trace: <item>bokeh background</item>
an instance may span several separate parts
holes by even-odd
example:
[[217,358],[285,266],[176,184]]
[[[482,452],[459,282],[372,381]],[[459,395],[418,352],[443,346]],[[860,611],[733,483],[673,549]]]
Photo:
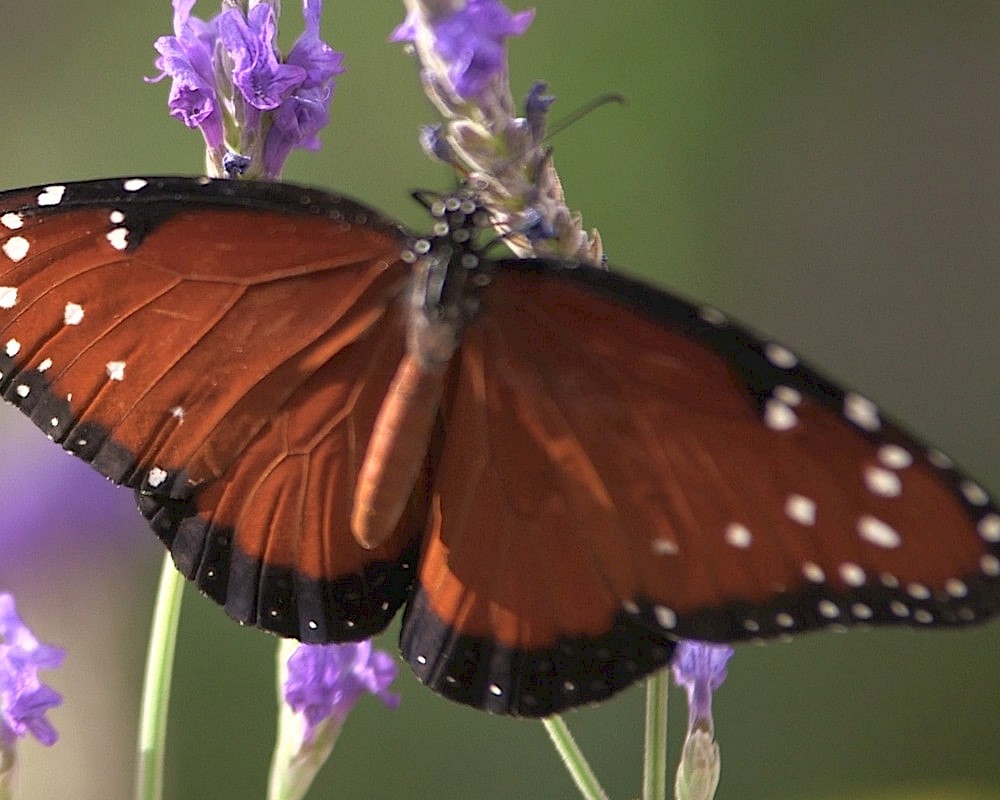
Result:
[[[512,76],[518,95],[542,77],[558,97],[554,120],[605,91],[622,92],[630,104],[600,109],[552,141],[569,200],[603,235],[612,263],[689,296],[699,297],[780,338],[847,384],[859,387],[950,454],[995,493],[1000,491],[1000,8],[996,1],[757,2],[539,0],[534,27],[512,46]],[[981,800],[1000,797],[1000,623],[959,634],[897,631],[804,636],[790,645],[740,646],[715,706],[724,770],[718,798]],[[51,717],[62,737],[53,749],[24,742],[21,798],[126,798],[130,791],[140,674],[161,549],[133,509],[132,499],[58,450],[12,410],[0,408],[0,589],[11,589],[39,637],[68,648],[65,667],[48,675],[67,700]],[[0,185],[5,187],[124,174],[198,172],[202,163],[200,137],[166,116],[167,84],[149,86],[155,36],[171,32],[167,0],[49,0],[5,2],[0,37]],[[391,713],[370,699],[358,706],[312,797],[500,798],[577,796],[538,724],[494,718],[449,703],[421,688],[401,664],[402,707]],[[387,0],[327,0],[323,34],[347,59],[322,153],[293,156],[285,178],[334,187],[420,227],[423,215],[406,193],[413,187],[449,187],[448,173],[422,156],[416,140],[417,125],[434,120],[408,56],[385,39],[402,16],[401,4]],[[274,640],[231,624],[217,607],[190,592],[184,608],[169,738],[168,798],[260,798],[272,741]],[[568,719],[613,798],[635,797],[639,790],[643,692],[633,689],[601,707],[572,713]],[[686,714],[680,693],[673,693],[674,754]],[[298,33],[297,2],[285,2],[284,41]],[[196,11],[208,17],[218,6],[202,0]],[[380,642],[395,651],[395,626]]]

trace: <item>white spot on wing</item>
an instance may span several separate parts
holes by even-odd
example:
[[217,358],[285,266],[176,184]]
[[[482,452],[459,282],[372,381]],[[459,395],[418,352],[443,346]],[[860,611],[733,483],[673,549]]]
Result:
[[764,415],[764,421],[766,426],[772,430],[777,431],[781,431],[788,430],[796,426],[798,422],[798,417],[789,405],[776,399],[768,399],[765,404]]
[[4,287],[0,287],[0,309],[11,309],[17,304],[18,298],[18,291],[17,287],[2,286]]
[[864,480],[869,491],[883,497],[897,497],[901,492],[901,480],[895,472],[881,467],[869,466],[864,469]]
[[727,323],[727,317],[719,310],[709,306],[704,306],[698,309],[699,317],[704,321],[716,327],[721,327]]
[[36,369],[39,373],[47,371],[51,367],[53,363],[51,358],[46,358],[40,363]]
[[945,591],[951,596],[957,598],[965,597],[968,593],[968,587],[964,582],[956,578],[951,578],[946,581],[945,586]]
[[148,485],[153,488],[157,488],[162,485],[168,476],[167,471],[159,467],[154,466],[148,473],[147,480]]
[[775,620],[778,625],[784,628],[790,628],[794,626],[794,618],[786,612],[780,612],[775,616]]
[[20,398],[26,398],[30,393],[30,387],[25,384],[19,384],[16,388],[16,392]]
[[730,545],[737,548],[745,549],[750,546],[752,539],[751,531],[744,525],[739,523],[731,523],[727,525],[724,534],[724,539]]
[[840,611],[836,604],[829,600],[825,599],[819,602],[818,609],[822,616],[828,619],[835,619],[840,615]]
[[654,613],[657,621],[660,626],[666,629],[673,629],[677,623],[676,613],[671,609],[665,606],[659,605],[654,606]]
[[941,469],[950,469],[954,467],[954,463],[950,457],[942,451],[935,448],[930,448],[926,453],[927,459],[935,466]]
[[931,592],[929,588],[922,584],[913,582],[907,585],[906,590],[909,595],[915,599],[920,600],[928,600],[931,596]]
[[28,240],[21,236],[13,236],[4,242],[0,248],[4,253],[12,262],[17,263],[21,261],[27,254],[30,248]]
[[871,515],[862,515],[857,522],[857,531],[860,537],[866,541],[879,547],[890,549],[899,547],[901,543],[901,537],[895,529],[883,521]]
[[21,344],[16,338],[10,338],[5,345],[5,352],[8,357],[14,357],[20,352]]
[[175,406],[170,409],[171,416],[175,419],[180,423],[184,420],[186,414],[185,409],[181,406]]
[[873,615],[873,611],[870,606],[859,602],[857,602],[851,605],[851,612],[856,619],[870,619]]
[[122,361],[109,361],[106,365],[106,371],[109,378],[114,381],[122,381],[124,377],[126,362]]
[[1000,515],[993,513],[988,513],[981,518],[977,525],[977,531],[982,539],[989,542],[1000,542]]
[[960,485],[960,490],[970,504],[977,506],[981,506],[986,505],[989,501],[989,497],[985,490],[976,483],[970,480],[964,480]]
[[980,557],[979,564],[981,571],[986,575],[990,577],[995,577],[1000,576],[1000,559],[991,554],[985,554]]
[[40,206],[52,206],[57,205],[62,201],[66,188],[64,185],[52,185],[44,188],[42,192],[37,197],[37,204]]
[[784,369],[790,369],[794,367],[798,364],[798,359],[792,352],[785,347],[777,343],[771,342],[766,345],[764,352],[765,356],[770,363],[775,366]]
[[123,189],[126,191],[133,192],[138,191],[145,187],[149,182],[144,179],[138,178],[134,178],[123,181]]
[[657,555],[676,555],[679,551],[677,544],[672,541],[661,537],[658,537],[652,540],[651,545],[652,551]]
[[13,212],[9,212],[0,216],[0,224],[10,230],[15,230],[20,229],[23,225],[23,218],[21,214]]
[[847,586],[858,587],[864,585],[866,578],[864,570],[857,564],[850,562],[845,562],[840,565],[838,570],[842,579]]
[[124,221],[125,217],[124,213],[120,210],[115,209],[111,212],[109,216],[110,222],[115,225],[119,225]]
[[894,444],[881,445],[877,453],[878,458],[884,466],[893,469],[902,469],[908,467],[912,464],[912,455],[902,447]]
[[802,566],[802,573],[807,580],[814,583],[823,583],[826,579],[823,569],[813,562],[805,562]]
[[776,399],[790,406],[796,406],[800,404],[802,400],[802,395],[798,390],[786,385],[779,385],[773,388],[772,394]]
[[120,251],[124,251],[128,245],[127,239],[129,232],[127,228],[119,227],[112,230],[106,234],[106,238],[113,248]]
[[843,412],[845,417],[859,427],[868,431],[875,431],[880,429],[881,425],[877,406],[867,398],[855,393],[847,393],[844,398],[844,408]]
[[785,512],[788,517],[799,524],[806,526],[811,526],[815,524],[816,520],[816,505],[813,500],[802,495],[796,494],[790,494],[786,500],[785,507]]
[[84,310],[82,306],[73,302],[69,302],[65,304],[64,313],[64,324],[69,325],[79,325],[82,321],[84,317]]

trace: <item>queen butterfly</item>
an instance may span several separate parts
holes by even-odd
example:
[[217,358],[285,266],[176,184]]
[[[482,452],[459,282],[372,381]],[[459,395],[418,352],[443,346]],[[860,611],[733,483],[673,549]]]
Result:
[[376,634],[403,604],[402,653],[423,683],[452,699],[494,712],[538,716],[608,696],[669,661],[677,638],[740,640],[850,624],[962,625],[987,618],[1000,607],[1000,515],[985,489],[958,471],[946,455],[915,440],[864,396],[835,386],[777,342],[757,337],[723,315],[614,272],[551,259],[488,259],[474,241],[485,214],[468,193],[430,203],[436,235],[413,239],[398,224],[349,199],[291,185],[184,178],[131,178],[45,186],[0,193],[0,391],[51,438],[116,482],[134,488],[142,512],[186,576],[237,620],[308,642],[357,640]]

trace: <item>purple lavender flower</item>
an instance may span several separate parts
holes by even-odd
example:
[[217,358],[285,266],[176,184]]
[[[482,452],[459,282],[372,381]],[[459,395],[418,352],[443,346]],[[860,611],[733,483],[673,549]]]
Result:
[[48,710],[61,704],[61,695],[42,683],[38,676],[38,670],[59,667],[65,652],[59,648],[39,643],[17,614],[13,597],[8,593],[0,593],[0,750],[10,750],[16,739],[31,733],[42,745],[51,746],[57,740],[57,733],[44,715]]
[[217,18],[206,22],[190,15],[196,0],[173,0],[174,16],[173,24],[174,36],[164,36],[157,39],[153,46],[160,55],[154,62],[161,74],[147,81],[158,82],[168,76],[173,79],[168,101],[171,116],[179,119],[190,128],[200,127],[208,147],[212,150],[219,150],[223,144],[223,128],[221,103],[215,87],[214,46],[218,37]]
[[[322,0],[303,0],[305,29],[285,58],[277,48],[277,3],[256,3],[248,12],[231,5],[207,22],[190,15],[195,0],[173,0],[175,35],[162,37],[154,44],[160,55],[155,64],[161,71],[154,81],[170,76],[173,82],[168,102],[171,114],[190,127],[200,127],[207,145],[209,164],[216,175],[277,178],[292,148],[318,149],[318,131],[328,122],[328,110],[335,86],[334,76],[342,72],[342,56],[318,38]],[[227,171],[226,166],[234,163],[233,154],[250,161],[242,170]]]
[[[434,35],[434,48],[447,65],[450,82],[457,93],[466,100],[476,100],[495,78],[503,76],[506,71],[506,53],[504,41],[507,37],[523,34],[532,22],[535,11],[529,10],[513,14],[498,0],[470,0],[464,8],[429,21]],[[404,22],[393,31],[390,41],[415,41],[418,27],[417,11],[411,10]]]
[[716,645],[686,640],[679,643],[672,662],[674,678],[678,686],[683,686],[687,692],[689,708],[689,731],[701,726],[712,731],[712,692],[719,688],[727,676],[726,664],[733,653],[732,648],[725,645]]
[[305,796],[316,775],[330,755],[348,714],[365,692],[377,695],[387,707],[396,708],[400,698],[387,690],[397,674],[395,661],[389,654],[373,649],[369,641],[354,644],[301,645],[285,640],[279,648],[280,693],[284,701],[280,707],[277,738],[270,771],[268,797],[283,800],[299,800]]
[[387,707],[396,709],[401,699],[387,690],[398,674],[395,660],[387,653],[373,649],[370,640],[357,643],[299,646],[288,660],[288,676],[284,688],[284,698],[293,711],[303,714],[306,722],[305,743],[311,742],[319,725],[330,717],[341,723],[365,692],[378,696]]
[[287,95],[301,84],[306,75],[305,69],[297,66],[280,63],[276,49],[277,22],[273,8],[264,2],[250,9],[246,17],[239,9],[231,8],[223,12],[218,19],[219,36],[233,63],[231,74],[233,85],[240,90],[242,97],[253,107],[260,110],[271,110],[278,107]]
[[675,652],[672,665],[675,682],[685,688],[688,696],[689,714],[688,728],[675,781],[675,796],[681,800],[712,800],[719,782],[721,765],[719,746],[714,738],[714,726],[711,707],[712,693],[721,686],[727,675],[726,665],[733,652],[731,647],[692,641],[681,641]]

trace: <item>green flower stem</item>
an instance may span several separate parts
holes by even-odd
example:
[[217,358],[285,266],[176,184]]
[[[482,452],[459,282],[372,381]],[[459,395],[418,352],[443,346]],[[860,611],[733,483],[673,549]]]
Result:
[[668,685],[668,669],[663,669],[656,672],[648,678],[646,686],[646,707],[643,782],[642,791],[642,800],[666,800],[666,769]]
[[559,755],[585,800],[608,800],[608,796],[604,791],[572,736],[564,720],[558,714],[541,719]]
[[169,553],[165,554],[154,611],[145,671],[137,755],[135,798],[139,800],[158,800],[162,797],[167,715],[174,660],[174,656],[184,579],[174,566]]

